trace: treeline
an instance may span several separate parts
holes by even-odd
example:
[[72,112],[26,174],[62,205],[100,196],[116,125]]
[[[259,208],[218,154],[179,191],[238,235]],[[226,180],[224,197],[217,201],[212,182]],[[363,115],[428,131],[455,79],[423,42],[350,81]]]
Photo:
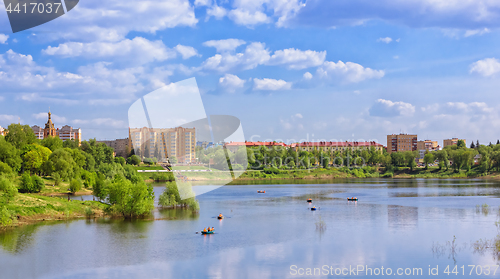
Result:
[[[41,177],[52,177],[55,186],[65,183],[73,194],[80,191],[82,187],[92,189],[95,196],[110,204],[109,212],[129,218],[147,214],[154,208],[154,195],[151,186],[147,186],[131,164],[139,164],[140,160],[136,155],[132,156],[127,159],[113,156],[114,150],[103,143],[97,143],[95,139],[79,143],[73,140],[63,141],[57,137],[48,137],[42,140],[37,139],[29,125],[12,124],[8,126],[8,133],[4,136],[0,136],[0,189],[3,193],[0,205],[8,203],[16,192],[37,193],[43,190],[45,185]],[[4,212],[3,216],[7,216],[5,208],[1,208],[0,212]]]
[[[208,164],[212,159],[212,167],[216,169],[225,170],[228,164],[232,166],[234,170],[242,170],[247,164],[247,169],[256,170],[277,169],[282,170],[305,169],[317,167],[346,169],[367,166],[377,166],[384,167],[388,175],[397,168],[408,167],[412,172],[417,165],[418,151],[395,152],[389,153],[385,150],[379,151],[373,147],[361,149],[347,149],[343,151],[338,150],[326,152],[320,150],[306,151],[296,150],[292,148],[278,147],[268,148],[263,146],[256,148],[240,147],[235,153],[220,147],[204,149],[198,147],[196,151],[202,163]],[[431,152],[427,151],[424,155],[423,162],[426,168],[432,164],[437,164],[440,170],[453,169],[456,173],[464,170],[468,172],[468,176],[484,175],[492,171],[500,171],[500,141],[496,144],[482,145],[478,143],[470,146],[474,148],[467,148],[464,141],[459,140],[457,145],[449,146],[441,150]]]

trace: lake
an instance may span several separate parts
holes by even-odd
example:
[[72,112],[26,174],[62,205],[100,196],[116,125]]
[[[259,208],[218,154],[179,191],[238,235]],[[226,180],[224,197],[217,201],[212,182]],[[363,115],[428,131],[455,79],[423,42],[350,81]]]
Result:
[[[476,252],[471,244],[479,240],[493,240],[498,233],[494,222],[499,220],[500,184],[494,181],[473,180],[404,179],[356,179],[358,180],[300,181],[251,182],[247,185],[225,186],[197,197],[201,208],[198,215],[185,210],[154,210],[156,221],[81,220],[47,223],[21,227],[0,234],[0,278],[306,278],[315,277],[370,278],[379,273],[379,277],[387,277],[390,269],[392,276],[407,273],[404,277],[433,278],[445,278],[447,266],[451,277],[484,278],[500,278],[500,268],[493,274],[500,260],[490,247]],[[195,233],[208,226],[215,228],[215,234],[203,236]],[[357,197],[359,202],[347,202],[347,197]],[[165,187],[156,186],[155,191],[159,195]],[[220,213],[228,217],[222,220],[214,218]],[[314,200],[310,206],[306,201],[308,197]],[[317,207],[317,211],[310,211],[311,205]],[[258,194],[257,190],[265,190],[266,194]],[[89,196],[76,198],[93,199]]]

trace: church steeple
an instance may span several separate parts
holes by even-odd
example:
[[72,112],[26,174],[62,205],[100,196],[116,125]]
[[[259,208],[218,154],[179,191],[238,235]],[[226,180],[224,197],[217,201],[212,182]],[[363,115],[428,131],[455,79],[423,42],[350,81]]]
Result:
[[54,127],[54,124],[52,123],[51,116],[50,107],[49,109],[48,116],[48,120],[46,124],[45,125],[44,134],[44,138],[48,136],[52,136],[52,137],[56,136],[56,131]]

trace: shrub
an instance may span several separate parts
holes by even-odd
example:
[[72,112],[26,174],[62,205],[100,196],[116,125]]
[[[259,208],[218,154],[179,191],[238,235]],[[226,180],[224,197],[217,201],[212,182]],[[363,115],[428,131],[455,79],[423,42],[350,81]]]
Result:
[[21,184],[19,190],[20,192],[25,193],[39,193],[44,187],[44,183],[42,179],[40,177],[35,175],[31,177],[26,171],[21,177]]
[[44,182],[39,176],[35,175],[31,176],[33,188],[33,193],[38,193],[42,191],[43,190],[45,186]]
[[4,193],[3,195],[7,203],[13,199],[18,192],[18,190],[16,186],[8,179],[2,176],[0,176],[0,191],[1,189]]
[[[167,183],[165,191],[160,195],[159,202],[159,206],[164,207],[173,207],[177,205],[183,206],[195,210],[199,210],[199,204],[197,200],[193,197],[182,200],[177,185],[174,183]],[[191,187],[188,185],[182,185],[189,189],[183,189],[187,192],[192,191]],[[192,196],[188,193],[186,193],[186,196]]]
[[0,225],[3,226],[7,226],[12,224],[13,220],[11,212],[4,206],[0,206]]
[[59,186],[61,184],[62,180],[61,175],[60,177],[59,173],[54,173],[52,176],[52,177],[54,180],[54,184],[55,186]]
[[78,179],[72,179],[69,186],[70,192],[74,194],[80,190],[82,186],[82,182]]

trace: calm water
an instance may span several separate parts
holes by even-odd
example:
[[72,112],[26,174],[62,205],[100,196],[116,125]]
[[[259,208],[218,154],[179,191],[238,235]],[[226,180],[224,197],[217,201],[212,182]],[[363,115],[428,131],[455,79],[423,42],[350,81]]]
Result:
[[[282,278],[313,277],[292,275],[301,268],[325,268],[334,274],[322,277],[352,278],[372,277],[361,271],[354,275],[348,267],[367,266],[375,273],[382,267],[391,269],[394,276],[398,269],[422,268],[423,275],[408,275],[420,278],[443,278],[446,266],[458,266],[459,276],[451,273],[450,277],[485,278],[500,278],[500,269],[493,275],[494,269],[500,262],[490,249],[475,253],[470,244],[480,239],[493,239],[498,232],[494,222],[499,219],[500,184],[491,181],[469,180],[355,180],[317,184],[306,181],[302,184],[263,184],[226,186],[198,197],[201,208],[199,216],[183,210],[155,211],[155,218],[164,220],[130,222],[111,220],[81,220],[23,227],[0,235],[0,278]],[[194,233],[208,226],[214,226],[217,234],[204,236]],[[490,275],[475,275],[482,270],[475,268],[471,275],[469,265],[481,265],[484,274],[488,265],[491,270]],[[429,266],[438,268],[439,276],[429,276]],[[311,198],[318,211],[311,212],[306,198]],[[446,243],[455,237],[455,252]],[[358,196],[359,202],[347,202],[346,197]],[[488,213],[475,207],[488,203]],[[215,218],[220,212],[229,218],[220,221]],[[335,275],[335,271],[348,272],[352,275]],[[317,226],[320,222],[327,226],[322,232]],[[155,187],[156,193],[161,193],[163,187]],[[261,188],[267,194],[256,194]]]

